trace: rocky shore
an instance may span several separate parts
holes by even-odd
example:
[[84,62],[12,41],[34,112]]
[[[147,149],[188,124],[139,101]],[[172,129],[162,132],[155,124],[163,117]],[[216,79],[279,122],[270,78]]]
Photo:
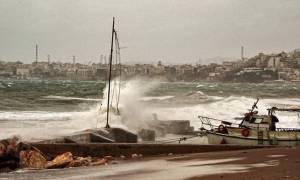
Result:
[[[136,155],[115,157],[115,160],[107,159],[110,163],[103,163],[102,166],[84,166],[73,168],[33,170],[35,169],[23,169],[10,173],[4,173],[0,174],[0,179],[63,179],[67,178],[76,179],[171,179],[206,179],[210,180],[221,179],[229,180],[236,179],[241,179],[246,180],[251,179],[262,179],[266,180],[270,179],[300,179],[299,167],[300,159],[299,155],[300,148],[296,147],[274,147],[272,148],[233,150],[214,152],[208,152],[189,154],[175,154],[171,153],[163,155],[149,156]],[[90,158],[83,158],[75,159],[72,160],[87,160]],[[59,157],[67,157],[66,154]],[[62,161],[62,158],[56,157]],[[105,156],[103,159],[109,158]]]

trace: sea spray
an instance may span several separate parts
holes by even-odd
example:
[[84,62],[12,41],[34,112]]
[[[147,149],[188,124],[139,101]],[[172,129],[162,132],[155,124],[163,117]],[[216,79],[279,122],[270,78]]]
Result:
[[[241,122],[235,118],[242,118],[251,108],[255,100],[254,98],[235,96],[231,96],[229,97],[220,97],[215,101],[200,103],[196,105],[191,105],[175,107],[156,108],[151,109],[158,114],[158,118],[164,120],[190,120],[191,124],[196,129],[200,127],[201,125],[198,115],[227,121],[235,123]],[[296,113],[279,112],[275,114],[278,116],[280,122],[278,123],[277,127],[286,127],[293,128],[300,127],[299,123],[300,119],[299,115]],[[261,99],[258,104],[258,109],[259,114],[267,114],[267,109],[275,105],[274,102],[278,102],[275,104],[278,106],[286,106],[295,100],[289,99],[280,100],[268,99]],[[221,122],[212,122],[213,124],[217,125]]]
[[[112,112],[116,112],[111,115],[110,123],[115,126],[125,126],[131,130],[136,131],[142,128],[146,128],[148,121],[153,119],[153,115],[151,112],[150,107],[141,102],[141,100],[146,94],[148,92],[155,88],[159,84],[158,80],[152,79],[146,79],[137,78],[124,82],[121,86],[119,104],[119,114],[116,113],[118,97],[117,96],[117,91],[114,92],[111,99],[112,103]],[[107,92],[107,88],[105,88],[104,93],[105,94],[103,99],[102,110],[102,120],[106,113]],[[118,88],[119,84],[113,84]],[[112,89],[118,89],[113,87]]]
[[[125,104],[126,94],[123,95],[121,110],[121,115],[126,116],[127,119],[122,119],[121,116],[112,115],[111,127],[122,127],[134,131],[142,127],[147,127],[148,120],[153,120],[152,114],[156,113],[159,120],[190,120],[192,125],[197,130],[201,125],[197,115],[200,115],[225,120],[232,122],[239,122],[233,119],[236,117],[242,117],[251,107],[255,100],[254,98],[233,96],[229,97],[224,97],[216,101],[196,104],[197,105],[189,105],[174,107],[161,107],[149,106],[136,100],[129,99]],[[98,120],[98,127],[104,127],[105,123],[106,113],[100,111],[100,104],[98,105],[93,105],[88,111],[76,112],[65,112],[33,111],[28,112],[22,111],[0,112],[1,125],[0,130],[0,139],[16,135],[20,135],[26,140],[36,140],[63,135],[86,129],[95,128]],[[275,114],[280,118],[277,127],[299,127],[299,118],[297,113],[279,112]],[[258,105],[259,114],[266,114],[267,110],[266,109],[273,106],[275,101],[277,106],[285,106],[289,103],[294,101],[294,99],[285,99],[276,101],[273,99],[261,99]],[[132,91],[139,90],[128,88]],[[134,87],[130,85],[129,87]]]

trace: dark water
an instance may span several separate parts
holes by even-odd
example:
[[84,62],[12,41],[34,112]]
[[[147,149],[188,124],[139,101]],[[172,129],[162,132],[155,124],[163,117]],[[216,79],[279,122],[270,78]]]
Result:
[[[0,83],[0,111],[21,110],[39,110],[62,111],[70,111],[85,110],[81,107],[88,107],[85,105],[99,103],[92,99],[101,99],[103,96],[103,89],[105,88],[106,82],[100,81],[43,81],[39,80],[31,81],[7,80],[2,80]],[[269,98],[287,98],[300,97],[300,83],[296,84],[254,84],[224,83],[184,83],[179,82],[175,83],[159,83],[159,85],[149,90],[144,96],[166,96],[170,95],[175,96],[185,96],[190,93],[194,93],[198,91],[210,96],[220,96],[224,97],[235,96],[239,96]]]
[[208,95],[215,96],[238,96],[259,97],[279,98],[284,97],[300,97],[300,83],[298,84],[288,83],[290,84],[277,84],[259,83],[261,84],[245,83],[162,83],[161,86],[153,91],[153,95],[158,94],[163,94],[167,93],[168,94],[181,95],[189,92],[200,91]]
[[60,110],[64,111],[66,110],[71,110],[75,107],[80,103],[91,103],[93,102],[79,100],[75,99],[63,99],[63,98],[54,100],[54,99],[47,97],[50,96],[75,97],[90,98],[90,97],[99,99],[103,96],[102,92],[105,86],[105,82],[78,81],[0,81],[0,96],[1,100],[0,105],[0,110],[55,110],[59,111]]
[[[133,80],[125,84],[122,90],[120,102],[122,113],[129,120],[125,125],[133,130],[137,124],[143,125],[145,120],[153,118],[154,112],[161,119],[171,120],[178,119],[190,120],[191,124],[196,129],[200,126],[198,116],[201,115],[220,119],[231,120],[244,114],[250,108],[257,97],[263,98],[258,105],[260,113],[265,113],[267,108],[279,105],[283,106],[294,105],[299,105],[300,101],[300,84],[244,84],[230,83],[226,84],[218,83],[166,83],[162,82],[153,84],[149,81],[138,80],[138,83]],[[105,123],[106,115],[106,111],[102,111],[101,100],[103,98],[106,82],[100,81],[31,81],[6,80],[0,82],[0,139],[9,137],[13,135],[19,135],[26,139],[36,139],[53,137],[85,129],[94,128],[98,125],[100,126]],[[280,120],[282,123],[282,127],[298,127],[300,118],[296,115],[281,114]],[[112,124],[124,126],[124,121],[120,121],[120,117],[112,116]],[[143,100],[146,96],[147,101]]]

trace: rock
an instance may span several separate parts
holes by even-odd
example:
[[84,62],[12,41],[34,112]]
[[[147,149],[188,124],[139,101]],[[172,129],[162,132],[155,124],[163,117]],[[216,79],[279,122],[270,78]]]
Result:
[[82,158],[84,157],[78,157],[78,158],[70,162],[67,167],[73,167],[86,166],[90,165],[91,161],[92,163],[92,158],[90,157]]
[[19,156],[20,160],[20,166],[23,168],[36,168],[38,169],[45,168],[46,164],[47,164],[47,160],[46,159],[43,155],[36,151],[28,150],[26,151],[21,151]]
[[6,150],[6,154],[13,155],[15,154],[16,150],[16,146],[12,145],[8,145]]
[[75,159],[78,160],[84,160],[90,162],[92,162],[92,158],[89,156],[87,157],[79,157]]
[[6,145],[2,143],[0,143],[0,157],[2,157],[6,155]]
[[21,142],[17,144],[16,148],[16,152],[24,151],[29,150],[33,150],[40,153],[41,154],[45,157],[46,157],[40,150],[33,146],[29,144],[22,142]]
[[17,169],[19,166],[19,162],[18,162],[14,160],[8,160],[6,161],[0,161],[0,173],[3,172],[9,172],[9,171]]
[[104,159],[101,159],[91,163],[92,166],[105,165],[108,163],[108,160],[107,160],[103,158]]
[[115,159],[111,156],[105,156],[104,159],[108,160],[106,161],[111,161]]
[[47,163],[46,168],[50,169],[57,168],[63,168],[69,165],[73,160],[73,156],[71,152],[66,152],[66,153],[59,155],[54,159],[51,161]]
[[87,166],[87,164],[85,164],[86,162],[78,160],[74,160],[70,162],[66,167],[74,167]]
[[133,159],[138,157],[138,155],[137,154],[133,154],[132,153],[131,158],[133,158]]
[[0,172],[5,172],[8,170],[13,170],[19,167],[19,150],[17,153],[16,148],[17,144],[19,140],[19,138],[15,136],[14,137],[6,139],[0,140]]
[[[14,136],[11,138],[0,140],[0,157],[7,156],[7,155],[11,156],[15,156],[17,144],[18,144],[20,138],[16,136]],[[17,153],[17,157],[19,154],[20,153]]]

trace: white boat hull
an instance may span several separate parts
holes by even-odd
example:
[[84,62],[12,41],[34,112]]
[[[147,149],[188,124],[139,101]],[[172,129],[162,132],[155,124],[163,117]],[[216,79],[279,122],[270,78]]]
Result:
[[260,139],[251,137],[247,137],[231,135],[214,132],[207,132],[208,143],[211,144],[227,144],[246,145],[270,145],[289,146],[296,146],[300,145],[300,139]]

